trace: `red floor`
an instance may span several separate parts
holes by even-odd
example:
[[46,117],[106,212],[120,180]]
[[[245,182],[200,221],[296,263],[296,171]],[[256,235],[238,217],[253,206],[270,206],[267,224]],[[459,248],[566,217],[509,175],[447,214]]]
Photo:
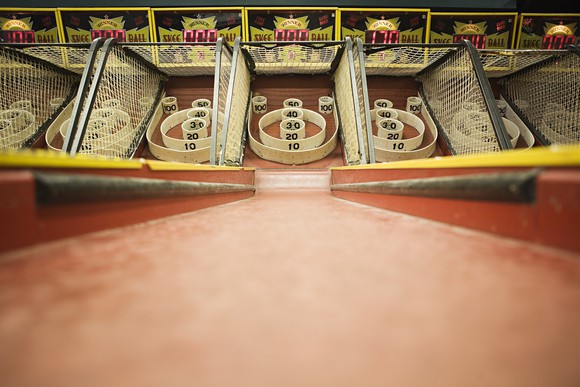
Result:
[[256,171],[257,194],[253,198],[143,224],[55,242],[0,255],[0,378],[2,386],[366,386],[580,386],[580,260],[578,255],[352,203],[330,196],[328,171]]

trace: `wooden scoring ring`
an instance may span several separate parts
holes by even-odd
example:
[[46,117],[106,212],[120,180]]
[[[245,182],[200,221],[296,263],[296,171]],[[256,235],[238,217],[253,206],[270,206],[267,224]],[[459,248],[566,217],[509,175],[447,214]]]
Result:
[[[248,127],[250,149],[259,157],[268,160],[285,164],[303,164],[322,159],[332,152],[336,147],[338,143],[338,130],[334,130],[331,137],[328,141],[310,149],[290,150],[277,148],[263,144],[253,136],[251,128]],[[326,121],[323,116],[316,112],[307,109],[303,109],[304,114],[303,121],[309,121],[318,126],[317,122],[324,126],[322,130],[314,136],[307,138],[308,140],[316,136],[321,136],[320,133],[326,132]],[[261,118],[260,121],[270,114],[266,119],[272,122],[280,121],[282,108],[268,113]],[[279,141],[284,141],[273,137],[266,134],[265,138],[269,137]],[[336,109],[332,110],[336,121],[337,120]],[[250,125],[252,112],[249,110],[250,118],[247,125]],[[320,138],[323,143],[326,134]],[[267,125],[259,125],[260,128],[265,128]],[[260,129],[260,138],[264,131]],[[287,141],[287,143],[294,143],[297,141]],[[262,121],[263,124],[268,121]]]
[[[313,136],[302,139],[292,140],[281,139],[269,135],[264,130],[267,126],[275,122],[280,121],[282,108],[265,114],[259,119],[259,134],[262,144],[274,148],[282,150],[306,150],[315,148],[321,145],[326,137],[326,121],[323,116],[316,112],[306,109],[301,109],[303,113],[302,121],[307,122],[311,122],[321,129],[318,133]],[[298,144],[297,146],[293,144]]]
[[29,111],[21,109],[0,110],[0,119],[10,123],[10,125],[5,125],[2,134],[2,140],[0,143],[2,147],[11,147],[14,145],[21,145],[20,143],[32,135],[36,128],[35,121],[36,117]]
[[199,148],[209,147],[211,144],[211,137],[207,137],[196,140],[187,140],[170,137],[167,132],[174,127],[180,125],[188,119],[187,117],[188,110],[183,110],[170,115],[161,123],[160,130],[162,137],[162,141],[166,148],[177,150],[193,151]]
[[[133,128],[129,114],[122,110],[111,108],[103,108],[99,109],[93,109],[81,147],[81,151],[93,153],[105,156],[111,156],[116,157],[120,154],[124,153],[133,139]],[[64,140],[69,128],[70,118],[66,118],[58,127],[50,127],[46,134],[46,142],[49,148],[54,150],[61,151],[61,149],[54,147],[51,142],[58,131]]]
[[[208,145],[204,147],[198,146],[193,150],[185,150],[184,148],[176,149],[168,148],[168,147],[156,144],[153,140],[153,135],[156,129],[155,125],[151,125],[148,129],[146,134],[149,150],[153,156],[160,160],[196,164],[206,162],[210,159],[210,151],[211,135],[207,137]],[[187,119],[187,114],[191,109],[182,110],[167,117],[166,120],[172,118],[172,127],[179,125]],[[223,121],[223,113],[219,112],[218,115],[218,127]],[[189,143],[192,141],[178,140]],[[164,120],[161,125],[163,128]],[[168,128],[165,133],[170,130]],[[168,123],[164,125],[169,125],[169,121]]]
[[[415,150],[396,150],[377,147],[376,136],[372,136],[375,140],[375,144],[374,148],[375,152],[375,158],[377,162],[386,162],[427,158],[432,155],[436,148],[438,133],[435,123],[427,110],[423,108],[422,115],[432,136],[432,141],[423,147],[420,148],[421,142]],[[400,120],[401,115],[407,115],[420,120],[420,118],[410,113],[397,109],[393,109],[397,111],[399,119]],[[376,108],[371,111],[371,117],[372,119],[376,118]]]
[[[391,140],[374,136],[374,144],[375,148],[387,150],[412,151],[418,148],[422,143],[425,131],[425,125],[422,120],[413,114],[401,110],[395,109],[397,112],[397,120],[405,124],[407,124],[415,128],[419,134],[414,137],[409,139]],[[373,111],[371,111],[371,117],[373,117]],[[376,118],[376,110],[375,109],[374,115]]]

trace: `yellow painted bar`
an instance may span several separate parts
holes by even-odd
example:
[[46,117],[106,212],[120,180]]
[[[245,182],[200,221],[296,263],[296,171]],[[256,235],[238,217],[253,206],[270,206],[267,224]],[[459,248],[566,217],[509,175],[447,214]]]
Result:
[[417,13],[430,12],[430,9],[426,8],[387,8],[389,7],[383,8],[344,8],[340,7],[338,11],[344,11],[367,12],[408,12]]
[[158,171],[185,171],[189,170],[194,171],[237,171],[241,170],[254,171],[256,168],[250,167],[216,166],[208,165],[190,164],[157,160],[133,159],[134,160],[112,159],[102,157],[79,154],[73,158],[64,153],[41,149],[21,151],[8,151],[0,153],[0,168],[67,168],[76,169],[80,168],[99,169],[141,169],[143,165],[148,165],[151,170]]
[[174,162],[168,162],[156,160],[144,160],[151,170],[158,171],[182,171],[186,170],[205,171],[236,171],[240,170],[253,171],[256,169],[252,167],[243,167],[221,166],[190,164]]
[[432,11],[431,13],[430,9],[427,18],[426,28],[427,30],[426,32],[425,43],[429,43],[430,41],[431,23],[431,17]]
[[244,6],[241,11],[242,25],[242,41],[248,41],[249,39],[249,35],[248,30],[249,32],[249,25],[246,10]]
[[157,8],[155,7],[150,9],[155,13],[157,11],[169,11],[182,12],[197,11],[201,11],[211,13],[211,11],[238,11],[242,13],[243,7],[175,7]]
[[139,160],[127,160],[102,158],[94,156],[78,155],[73,158],[64,153],[45,150],[29,150],[27,151],[11,151],[0,153],[0,168],[31,168],[35,167],[42,168],[66,168],[77,169],[81,168],[98,169],[140,169],[143,163]]
[[508,16],[510,15],[516,17],[518,14],[514,12],[460,12],[431,12],[431,15],[436,16],[494,16],[503,15]]
[[150,42],[155,42],[157,41],[156,36],[155,21],[153,11],[150,7],[148,13],[149,26]]
[[331,170],[383,169],[419,169],[423,168],[427,169],[444,168],[477,168],[500,167],[541,167],[545,166],[554,167],[576,167],[580,166],[580,145],[556,145],[548,147],[538,147],[523,151],[516,150],[479,155],[463,156],[451,156],[393,162],[387,163],[371,164],[356,166],[335,167]]
[[[65,37],[64,22],[63,24],[62,17],[60,12],[57,8],[55,11],[58,28],[58,31],[60,42],[66,42]],[[67,57],[65,62],[68,66],[68,59]]]
[[1,6],[0,11],[13,11],[24,12],[29,13],[27,12],[44,11],[53,12],[57,10],[54,8],[25,8],[19,7],[21,8],[9,7],[2,7]]
[[59,11],[67,11],[65,12],[72,11],[87,12],[96,11],[137,11],[141,10],[145,11],[150,9],[150,7],[60,7],[56,9]]
[[273,12],[273,13],[277,11],[293,11],[297,10],[304,11],[309,11],[332,10],[338,10],[338,8],[336,7],[310,7],[307,6],[303,7],[245,7],[245,9],[250,11],[259,10],[268,10]]
[[243,37],[245,41],[249,41],[250,33],[248,19],[248,11],[246,7],[244,7],[242,12],[243,28],[242,26]]
[[580,17],[580,13],[523,13],[519,15],[524,17],[529,16],[543,16],[554,17],[552,16],[561,17]]

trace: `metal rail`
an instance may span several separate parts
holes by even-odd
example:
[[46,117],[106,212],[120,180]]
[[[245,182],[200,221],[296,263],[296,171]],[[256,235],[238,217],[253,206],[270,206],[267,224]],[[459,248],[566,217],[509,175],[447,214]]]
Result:
[[343,184],[331,184],[331,190],[361,193],[413,196],[469,200],[529,203],[535,201],[535,182],[539,172],[538,168],[530,171],[524,172],[495,173],[460,176],[425,178],[372,182]]
[[81,202],[88,202],[142,199],[147,198],[176,197],[221,194],[252,191],[256,188],[252,185],[181,181],[141,178],[134,178],[56,173],[34,172],[37,202],[41,205]]

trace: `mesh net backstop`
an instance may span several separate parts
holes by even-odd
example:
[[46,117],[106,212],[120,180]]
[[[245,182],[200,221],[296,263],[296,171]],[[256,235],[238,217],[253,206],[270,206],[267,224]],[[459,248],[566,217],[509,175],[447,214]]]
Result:
[[[106,42],[95,54],[95,63],[88,73],[87,81],[75,100],[75,115],[66,124],[61,134],[66,147],[68,131],[75,130],[77,134],[67,140],[77,152],[117,158],[132,158],[147,131],[158,131],[155,125],[160,114],[158,109],[165,92],[165,85],[167,80],[210,76],[214,77],[211,129],[207,149],[200,146],[194,152],[180,148],[170,148],[163,143],[149,144],[151,153],[156,157],[166,161],[203,162],[218,163],[220,137],[226,113],[226,102],[231,70],[232,52],[230,48],[225,49],[221,38],[217,43],[124,43]],[[190,94],[195,95],[195,90],[191,89]]]
[[367,76],[413,76],[419,83],[419,91],[424,103],[435,123],[451,154],[458,155],[484,153],[510,148],[505,128],[497,111],[489,83],[484,73],[476,51],[469,43],[455,45],[365,45],[366,60],[365,69]]
[[[333,93],[336,110],[337,123],[345,151],[345,162],[350,165],[364,163],[368,160],[369,155],[366,125],[366,121],[362,116],[364,108],[363,91],[363,80],[360,51],[348,38],[346,42],[311,42],[289,43],[282,42],[270,43],[243,43],[241,47],[250,75],[258,76],[281,75],[303,75],[326,76],[333,81]],[[246,78],[249,87],[251,79]]]
[[[486,72],[491,76],[501,76],[499,80],[502,95],[539,141],[542,145],[580,143],[580,50],[576,47],[572,47],[568,50],[548,51],[543,50],[533,51],[514,50],[501,53],[485,53]],[[502,72],[498,74],[497,67],[488,64],[502,60],[505,56],[509,56],[511,60]]]
[[[0,150],[7,149],[24,149],[29,147],[35,142],[50,123],[72,99],[76,92],[80,77],[76,74],[54,65],[47,61],[25,53],[21,50],[12,48],[6,45],[0,45],[0,83],[2,87],[2,93],[0,93]],[[43,47],[38,47],[39,51]]]
[[[153,111],[162,91],[163,74],[147,64],[140,56],[134,54],[111,41],[107,41],[97,54],[97,60],[93,68],[84,69],[92,75],[86,77],[87,84],[82,87],[76,98],[72,117],[62,124],[60,133],[66,146],[72,142],[71,154],[79,153],[119,158],[132,158],[146,130]],[[142,102],[150,101],[147,105]]]

